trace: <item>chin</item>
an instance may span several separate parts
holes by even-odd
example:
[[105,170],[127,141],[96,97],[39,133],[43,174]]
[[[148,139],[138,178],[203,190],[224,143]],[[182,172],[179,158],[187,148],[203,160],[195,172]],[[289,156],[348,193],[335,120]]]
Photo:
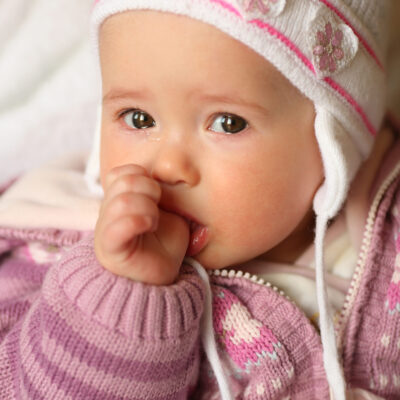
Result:
[[204,249],[199,253],[191,257],[201,264],[205,269],[210,270],[222,269],[228,266],[227,264],[222,262],[218,256],[217,254],[207,247]]
[[223,255],[219,254],[220,253],[212,249],[207,247],[202,251],[196,255],[195,254],[192,258],[198,262],[207,270],[215,270],[229,268],[246,261],[236,261],[232,259],[227,259],[227,257]]

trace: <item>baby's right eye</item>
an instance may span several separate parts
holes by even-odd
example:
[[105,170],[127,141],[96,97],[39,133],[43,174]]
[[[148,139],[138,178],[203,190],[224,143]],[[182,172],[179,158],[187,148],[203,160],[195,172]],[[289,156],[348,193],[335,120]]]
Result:
[[155,122],[153,118],[147,113],[141,110],[130,110],[123,112],[121,116],[123,117],[124,121],[130,128],[135,129],[145,129],[150,128],[155,126]]

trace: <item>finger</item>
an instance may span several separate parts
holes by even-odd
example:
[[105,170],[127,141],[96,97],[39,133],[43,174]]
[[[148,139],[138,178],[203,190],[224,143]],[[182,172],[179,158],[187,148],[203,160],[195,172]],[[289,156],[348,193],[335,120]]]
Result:
[[168,254],[172,255],[180,261],[178,262],[182,262],[187,250],[189,242],[190,232],[188,224],[185,219],[175,214],[162,211],[160,211],[159,221],[157,230],[155,234],[163,245]]
[[119,166],[115,167],[108,172],[105,178],[104,185],[104,191],[106,192],[112,183],[122,175],[138,175],[149,176],[147,170],[143,167],[139,165],[133,164],[126,164]]
[[140,236],[141,235],[149,230],[152,226],[152,220],[150,217],[141,215],[123,216],[116,220],[115,220],[105,227],[103,236],[102,247],[104,254],[115,255],[119,255],[117,262],[124,262],[128,255],[134,252],[139,240]]
[[151,199],[156,203],[160,202],[161,195],[161,188],[158,182],[151,178],[146,176],[140,175],[127,174],[118,177],[110,186],[106,194],[102,204],[103,209],[107,207],[116,197],[123,193],[133,193],[145,195]]
[[108,224],[109,223],[124,216],[131,216],[135,215],[142,216],[146,216],[152,218],[153,224],[153,228],[155,229],[158,223],[159,213],[159,209],[156,203],[152,199],[145,195],[139,193],[125,192],[117,195],[105,206],[100,218]]

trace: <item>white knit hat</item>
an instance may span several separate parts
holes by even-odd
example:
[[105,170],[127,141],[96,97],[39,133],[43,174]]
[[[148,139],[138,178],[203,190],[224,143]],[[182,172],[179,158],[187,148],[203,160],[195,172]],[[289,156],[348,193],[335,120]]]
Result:
[[[187,16],[212,25],[243,43],[267,59],[297,87],[303,94],[314,102],[316,111],[315,132],[325,169],[325,181],[314,198],[314,209],[317,216],[316,239],[316,274],[321,333],[324,352],[324,362],[330,386],[336,400],[345,400],[345,385],[337,353],[334,330],[329,308],[323,274],[323,243],[328,221],[339,212],[347,196],[349,186],[362,162],[370,154],[376,134],[381,125],[385,109],[385,85],[386,17],[391,0],[96,0],[92,20],[93,27],[92,34],[97,53],[99,29],[104,20],[111,15],[129,10],[155,10]],[[86,174],[90,185],[99,177],[99,131],[95,146],[88,163]]]

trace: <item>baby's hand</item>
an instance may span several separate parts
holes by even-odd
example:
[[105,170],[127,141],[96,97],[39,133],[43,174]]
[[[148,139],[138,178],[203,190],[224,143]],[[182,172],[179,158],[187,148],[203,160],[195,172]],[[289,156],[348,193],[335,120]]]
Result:
[[131,164],[114,168],[106,177],[104,185],[104,196],[95,230],[95,251],[98,261],[108,270],[116,274],[133,280],[156,285],[167,285],[173,283],[177,276],[188,246],[189,236],[189,228],[185,220],[177,215],[165,212],[157,207],[161,196],[161,188],[158,182],[150,177],[144,168]]

